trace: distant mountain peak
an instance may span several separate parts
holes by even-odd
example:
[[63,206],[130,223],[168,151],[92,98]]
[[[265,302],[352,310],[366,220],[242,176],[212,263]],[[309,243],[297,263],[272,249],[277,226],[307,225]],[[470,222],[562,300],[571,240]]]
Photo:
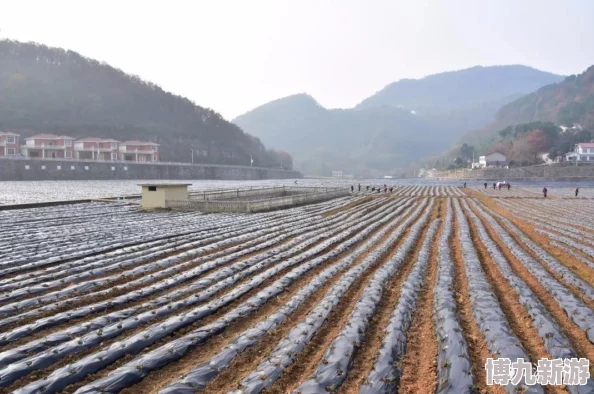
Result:
[[240,124],[245,117],[256,116],[261,113],[269,113],[270,111],[287,112],[299,113],[310,112],[323,112],[327,110],[322,106],[310,95],[306,93],[300,93],[276,99],[253,109],[239,116],[232,120],[235,124]]
[[377,93],[361,102],[356,108],[370,108],[384,105],[393,106],[401,105],[410,109],[423,109],[428,108],[433,110],[448,111],[471,105],[498,100],[502,98],[533,91],[544,85],[561,81],[564,77],[521,65],[500,65],[496,66],[477,66],[455,71],[449,71],[431,75],[418,79],[403,79],[389,84]]
[[499,66],[489,67],[477,66],[465,70],[445,72],[420,79],[404,79],[389,85],[380,92],[353,109],[325,109],[310,94],[302,93],[281,98],[262,105],[232,120],[245,130],[257,136],[275,148],[286,150],[294,156],[300,169],[310,174],[330,175],[332,170],[341,169],[360,174],[371,174],[365,171],[377,171],[375,175],[384,175],[399,167],[407,167],[422,156],[437,154],[456,140],[459,135],[471,129],[481,127],[493,119],[495,112],[503,105],[522,95],[550,83],[560,81],[562,77],[523,66]]

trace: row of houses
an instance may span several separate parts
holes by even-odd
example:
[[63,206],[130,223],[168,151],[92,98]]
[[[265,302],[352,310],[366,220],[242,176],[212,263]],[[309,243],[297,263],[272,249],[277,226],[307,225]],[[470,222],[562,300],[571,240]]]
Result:
[[122,142],[112,139],[89,137],[78,139],[67,136],[60,136],[52,134],[38,134],[25,139],[24,145],[20,146],[20,135],[8,132],[0,132],[0,157],[20,157],[46,159],[100,160],[105,161],[159,162],[159,144],[145,141],[128,141]]
[[[583,142],[574,145],[573,151],[565,154],[565,161],[590,162],[594,162],[594,142]],[[493,152],[491,154],[479,157],[478,163],[472,163],[472,168],[501,167],[507,165],[507,157],[503,154],[499,152]],[[557,161],[562,161],[563,157],[559,156],[553,160],[551,158],[550,162]]]

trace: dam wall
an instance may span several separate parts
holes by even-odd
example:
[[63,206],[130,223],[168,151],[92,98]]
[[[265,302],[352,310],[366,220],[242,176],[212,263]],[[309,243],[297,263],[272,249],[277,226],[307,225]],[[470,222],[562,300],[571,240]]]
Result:
[[454,170],[435,174],[436,178],[444,180],[451,180],[456,179],[460,180],[495,181],[577,181],[594,181],[594,165],[566,165],[562,166],[548,165],[540,165],[538,166],[512,168],[495,168]]
[[6,181],[65,180],[222,180],[254,180],[277,179],[290,179],[303,178],[299,171],[258,167],[223,165],[194,164],[178,163],[147,163],[57,160],[21,159],[0,159],[0,181]]

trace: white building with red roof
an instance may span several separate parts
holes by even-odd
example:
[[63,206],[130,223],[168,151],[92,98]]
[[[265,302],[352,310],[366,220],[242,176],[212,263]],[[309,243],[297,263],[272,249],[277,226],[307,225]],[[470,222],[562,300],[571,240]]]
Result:
[[119,141],[112,139],[106,139],[95,137],[86,137],[75,141],[74,148],[76,160],[92,160],[115,161],[119,161]]
[[21,153],[26,157],[46,159],[73,159],[73,148],[74,138],[67,136],[60,136],[52,134],[38,134],[25,139],[25,144],[21,148]]
[[575,145],[574,147],[574,151],[566,154],[566,159],[569,161],[579,161],[594,162],[594,142],[583,142]]
[[[50,159],[65,159],[111,161],[154,162],[159,162],[159,144],[146,141],[131,141],[121,142],[116,140],[97,137],[88,137],[77,139],[67,136],[60,136],[52,134],[38,134],[25,139],[25,145],[21,146],[21,151],[24,156],[29,158]],[[16,141],[16,153],[18,150],[18,135],[6,133],[6,141]],[[0,133],[0,157],[4,151],[2,142],[4,134]],[[17,137],[15,140],[9,137]],[[12,155],[13,150],[8,151]]]
[[148,162],[155,162],[159,161],[159,144],[143,141],[128,141],[120,143],[119,148],[120,160],[123,161]]
[[19,154],[19,139],[20,135],[10,132],[6,132],[0,131],[0,157],[13,157]]

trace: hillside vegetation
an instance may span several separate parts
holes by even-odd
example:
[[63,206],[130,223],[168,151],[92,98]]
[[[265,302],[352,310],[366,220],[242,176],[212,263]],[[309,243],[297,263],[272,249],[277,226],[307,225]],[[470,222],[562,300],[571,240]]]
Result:
[[587,128],[594,128],[594,66],[590,66],[583,74],[569,76],[561,82],[554,84],[548,85],[505,106],[496,114],[496,124],[511,124],[538,121],[549,121],[563,125],[579,124]]
[[[584,73],[567,77],[561,82],[545,86],[529,94],[502,107],[497,113],[494,120],[484,128],[468,133],[461,138],[458,146],[435,164],[441,168],[451,166],[453,160],[458,157],[465,159],[468,145],[476,155],[499,151],[507,155],[513,164],[520,165],[537,164],[541,162],[537,153],[549,153],[550,158],[562,155],[573,149],[574,143],[591,141],[594,135],[594,66],[590,66]],[[567,126],[568,130],[562,131],[561,125]],[[465,166],[463,159],[461,164]]]
[[192,147],[195,151],[195,162],[250,165],[250,153],[254,159],[254,165],[278,167],[282,165],[286,168],[291,166],[291,156],[281,152],[267,151],[259,139],[245,133],[237,126],[225,120],[216,111],[198,106],[188,99],[165,91],[158,86],[105,64],[82,56],[78,53],[37,44],[2,40],[0,46],[0,129],[16,131],[25,136],[43,132],[70,135],[74,137],[100,136],[124,140],[141,139],[161,143],[162,161],[190,161]]
[[332,170],[340,169],[362,175],[376,175],[395,174],[412,165],[421,157],[436,155],[453,144],[465,131],[481,127],[491,120],[501,106],[544,85],[561,80],[562,77],[523,66],[500,66],[496,67],[475,67],[465,70],[434,75],[418,80],[403,80],[390,85],[352,109],[325,109],[308,94],[298,94],[270,102],[232,120],[247,132],[256,135],[272,147],[287,151],[294,157],[299,168],[309,174],[330,175]]

